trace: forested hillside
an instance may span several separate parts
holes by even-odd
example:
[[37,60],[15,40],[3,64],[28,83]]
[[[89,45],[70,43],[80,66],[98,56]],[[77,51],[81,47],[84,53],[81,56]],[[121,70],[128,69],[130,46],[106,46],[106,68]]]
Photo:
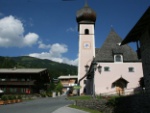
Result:
[[40,59],[27,56],[23,56],[19,57],[0,57],[0,68],[15,68],[13,67],[20,68],[47,68],[49,70],[50,76],[54,76],[52,77],[56,78],[61,75],[69,75],[67,74],[73,75],[77,75],[77,67],[75,66],[70,65],[56,62],[54,62],[50,60],[46,60],[46,59],[44,60]]

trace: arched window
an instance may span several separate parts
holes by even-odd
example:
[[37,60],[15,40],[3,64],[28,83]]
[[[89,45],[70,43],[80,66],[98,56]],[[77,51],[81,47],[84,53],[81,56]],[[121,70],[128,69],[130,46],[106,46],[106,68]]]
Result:
[[123,56],[121,55],[114,55],[114,62],[123,62]]
[[121,56],[120,55],[116,55],[116,59],[115,57],[116,62],[121,62]]
[[85,34],[89,34],[89,29],[85,29]]

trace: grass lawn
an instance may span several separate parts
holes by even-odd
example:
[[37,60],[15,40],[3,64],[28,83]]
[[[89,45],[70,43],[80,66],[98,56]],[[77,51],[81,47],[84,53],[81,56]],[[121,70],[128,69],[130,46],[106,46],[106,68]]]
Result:
[[[91,109],[83,107],[81,107],[74,105],[70,105],[69,107],[81,110],[91,113],[103,113],[101,112],[100,112],[96,110]],[[82,95],[84,96],[78,96],[68,97],[68,99],[73,100],[92,100],[93,99],[92,96],[86,95]]]
[[74,105],[69,105],[69,107],[77,109],[88,112],[89,113],[103,113],[96,110],[94,110],[87,108],[81,107]]
[[93,99],[92,96],[86,95],[82,96],[76,96],[68,97],[68,99],[73,100],[92,100]]

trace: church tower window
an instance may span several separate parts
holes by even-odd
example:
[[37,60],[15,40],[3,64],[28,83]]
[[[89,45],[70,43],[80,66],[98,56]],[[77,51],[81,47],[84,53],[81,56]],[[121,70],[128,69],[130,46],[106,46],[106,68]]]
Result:
[[89,29],[85,29],[85,34],[89,34]]

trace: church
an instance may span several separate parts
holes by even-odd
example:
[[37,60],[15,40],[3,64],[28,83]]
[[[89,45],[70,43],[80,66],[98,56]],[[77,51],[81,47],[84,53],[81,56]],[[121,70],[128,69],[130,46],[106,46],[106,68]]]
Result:
[[141,61],[137,58],[137,54],[130,46],[126,45],[120,46],[120,45],[122,41],[121,37],[117,34],[113,28],[111,28],[110,32],[107,37],[101,48],[95,48],[95,31],[96,17],[96,13],[93,9],[89,7],[87,3],[86,3],[83,8],[77,11],[76,16],[76,20],[78,24],[79,40],[79,54],[78,75],[78,83],[81,87],[79,94],[96,95],[109,95],[114,94],[125,95],[134,94],[139,86],[139,81],[141,77],[143,77],[142,65]]

